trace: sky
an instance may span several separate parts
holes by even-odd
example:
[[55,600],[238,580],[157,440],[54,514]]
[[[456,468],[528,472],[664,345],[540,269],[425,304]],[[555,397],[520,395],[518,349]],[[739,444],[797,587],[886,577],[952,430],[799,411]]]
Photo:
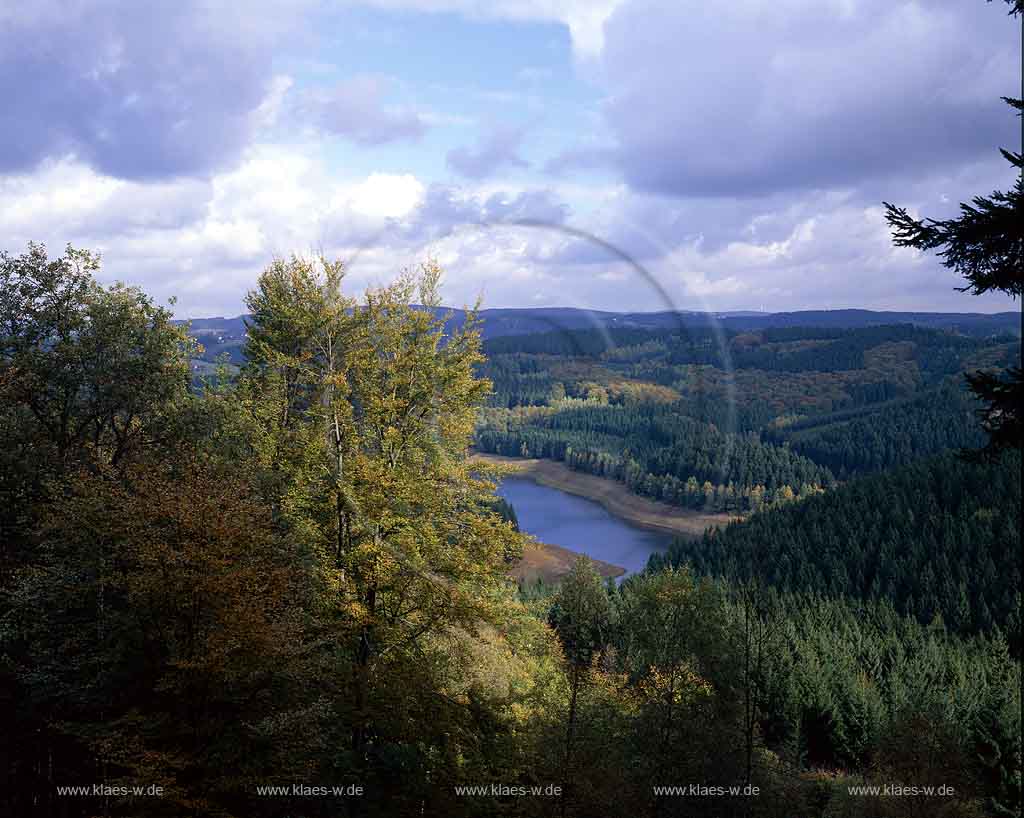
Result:
[[146,3],[106,0],[0,1],[0,250],[19,255],[30,241],[44,242],[54,256],[68,243],[101,253],[101,279],[138,285],[183,317],[238,315],[261,270],[274,258],[319,253],[347,261],[349,289],[355,294],[431,257],[444,266],[443,299],[452,306],[519,307],[571,306],[610,310],[756,310],[839,309],[993,312],[1021,308],[1008,297],[957,293],[961,281],[934,256],[892,245],[881,202],[892,201],[921,216],[950,217],[964,199],[1013,186],[1014,175],[997,148],[1020,149],[1020,122],[999,98],[1020,94],[1020,28],[1003,3],[978,0],[398,0],[154,0]]

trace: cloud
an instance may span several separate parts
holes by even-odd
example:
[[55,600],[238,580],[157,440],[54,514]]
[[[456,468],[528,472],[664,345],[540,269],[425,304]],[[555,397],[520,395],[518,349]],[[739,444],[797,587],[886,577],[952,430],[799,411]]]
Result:
[[[395,104],[391,78],[361,75],[328,87],[326,76],[288,61],[295,42],[274,33],[288,9],[263,0],[259,14],[221,4],[119,6],[97,2],[57,5],[27,3],[0,7],[0,84],[7,100],[0,136],[0,232],[12,253],[34,238],[59,249],[67,241],[104,252],[104,276],[142,285],[159,299],[178,294],[181,314],[237,313],[258,273],[273,256],[321,250],[351,260],[351,288],[382,281],[430,252],[447,266],[446,300],[460,305],[484,289],[488,306],[572,304],[607,309],[664,309],[667,303],[605,244],[629,254],[653,273],[676,305],[683,309],[864,307],[962,310],[1014,308],[1009,299],[964,297],[934,255],[894,248],[878,206],[883,198],[940,218],[972,195],[1012,185],[1013,175],[994,147],[1013,140],[1017,122],[997,99],[1015,70],[1013,37],[1000,8],[932,0],[926,7],[898,0],[782,0],[772,5],[744,0],[730,6],[626,0],[609,20],[598,78],[607,90],[603,129],[585,116],[580,145],[549,160],[544,185],[523,184],[523,154],[524,128],[485,129],[478,144],[452,149],[447,162],[462,182],[440,184],[417,152],[394,151],[386,165],[350,163],[339,173],[330,135],[364,146],[416,141],[431,127],[429,145],[480,116],[472,106],[442,115]],[[583,4],[508,0],[395,0],[390,5],[514,19],[584,19]],[[570,172],[617,166],[621,184],[590,182]],[[500,91],[507,116],[529,116],[523,94]],[[550,131],[529,132],[539,146]]]
[[142,231],[177,231],[196,223],[205,217],[213,191],[210,182],[186,179],[168,182],[141,183],[100,175],[87,166],[67,160],[47,163],[34,173],[0,177],[0,228],[9,241],[22,245],[42,234],[50,235],[58,229],[64,237],[61,243],[81,237],[137,234]]
[[[665,309],[667,302],[607,245],[639,262],[668,291],[673,305],[682,309],[753,309],[763,305],[770,310],[853,307],[958,311],[1016,309],[1020,307],[1006,297],[968,298],[954,289],[960,282],[933,256],[895,247],[880,207],[881,198],[892,195],[889,181],[854,189],[833,191],[778,192],[758,197],[680,197],[638,193],[625,187],[594,200],[594,207],[567,222],[597,240],[572,235],[551,246],[548,255],[534,258],[537,264],[561,276],[565,297],[584,293],[591,306],[608,309]],[[933,173],[907,184],[897,184],[901,201],[914,212],[946,217],[953,212],[957,198],[1013,183],[1006,162],[999,159]]]
[[490,130],[473,149],[461,147],[450,150],[446,157],[449,168],[467,178],[478,180],[492,175],[497,171],[509,168],[526,168],[530,165],[518,155],[519,150],[525,134],[525,129],[510,127],[499,127]]
[[0,118],[0,173],[26,171],[46,160],[72,156],[105,175],[128,179],[154,179],[190,175],[205,175],[234,163],[253,134],[259,108],[272,88],[271,59],[273,38],[290,36],[289,18],[273,3],[228,2],[212,4],[191,0],[131,4],[104,0],[61,3],[46,1],[12,5],[0,13],[0,96],[5,100]]
[[503,191],[489,196],[483,206],[482,213],[483,221],[490,223],[511,223],[529,221],[553,225],[560,225],[565,223],[570,213],[570,208],[549,189],[523,191],[514,196]]
[[424,196],[424,186],[418,179],[410,174],[395,175],[391,174],[373,173],[363,182],[356,186],[351,195],[352,208],[356,211],[372,218],[383,219],[399,219],[405,217],[419,205]]
[[[356,186],[339,191],[335,196],[326,220],[325,241],[332,246],[366,251],[372,247],[387,248],[414,256],[428,253],[433,245],[455,236],[475,236],[484,240],[498,241],[506,232],[502,226],[525,221],[555,225],[564,224],[572,212],[553,190],[546,189],[479,191],[460,186],[435,183],[425,187],[413,176],[386,177],[376,174]],[[389,209],[372,211],[366,206],[364,192],[368,187],[372,187],[378,200]],[[535,242],[532,246],[539,257],[541,252]]]
[[[244,294],[273,256],[323,251],[350,261],[350,289],[386,281],[404,266],[433,254],[446,266],[445,300],[456,305],[472,302],[482,289],[488,306],[573,305],[615,310],[766,308],[770,310],[858,306],[872,308],[965,311],[1015,308],[1010,299],[969,297],[954,291],[958,280],[931,255],[894,247],[879,209],[879,191],[782,193],[756,198],[679,199],[615,189],[508,188],[428,183],[410,174],[372,173],[344,184],[330,178],[317,147],[257,145],[248,149],[238,166],[207,181],[181,179],[159,183],[139,183],[100,175],[85,165],[67,160],[25,174],[0,178],[0,223],[10,251],[18,252],[29,239],[43,240],[56,249],[69,242],[103,252],[105,280],[121,279],[142,286],[160,300],[178,295],[180,315],[238,314]],[[1004,161],[999,160],[937,174],[907,187],[902,202],[916,212],[945,216],[954,208],[961,191],[987,190],[1009,181]],[[639,261],[669,294],[669,301],[600,243],[610,242]],[[589,231],[599,240],[593,243],[557,228]],[[569,199],[586,202],[586,211],[569,207]]]
[[385,282],[403,267],[433,254],[460,260],[446,294],[455,302],[472,301],[483,283],[508,272],[509,281],[550,277],[542,261],[557,237],[499,225],[520,220],[565,221],[570,211],[555,191],[543,189],[501,190],[424,183],[412,174],[371,173],[351,181],[332,180],[317,144],[303,145],[256,144],[246,149],[237,165],[206,180],[182,178],[158,182],[124,180],[102,174],[73,158],[45,164],[30,172],[0,176],[0,229],[6,237],[3,249],[19,253],[30,240],[43,241],[56,250],[68,242],[98,251],[103,255],[102,278],[140,285],[160,301],[177,296],[179,315],[237,314],[243,310],[242,298],[265,265],[276,256],[322,251],[351,261],[350,287],[357,291],[367,284]]
[[925,5],[907,0],[743,0],[722,5],[689,0],[671,4],[649,0],[631,0],[617,9],[606,24],[603,66],[609,97],[604,113],[618,143],[617,165],[634,188],[680,196],[755,195],[776,191],[847,186],[872,177],[896,175],[904,178],[992,153],[998,144],[1013,143],[1016,125],[998,95],[1012,93],[1019,73],[1015,30],[1000,7],[949,0],[933,0]]
[[382,99],[391,81],[386,78],[362,75],[351,78],[328,89],[309,90],[299,105],[301,115],[328,133],[346,138],[361,146],[375,146],[398,141],[418,141],[427,130],[427,124],[421,116],[408,108],[387,106]]
[[270,82],[267,94],[254,113],[254,120],[259,128],[270,128],[276,125],[284,108],[286,96],[294,84],[294,79],[286,75],[275,75]]

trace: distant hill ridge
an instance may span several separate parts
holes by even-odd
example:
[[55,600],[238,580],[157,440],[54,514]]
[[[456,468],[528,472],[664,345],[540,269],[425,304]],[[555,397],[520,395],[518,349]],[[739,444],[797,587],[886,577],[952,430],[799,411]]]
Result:
[[[979,313],[895,312],[858,309],[816,310],[769,313],[744,311],[702,312],[691,311],[631,312],[615,312],[563,307],[539,308],[498,308],[481,310],[483,339],[557,331],[610,328],[664,330],[676,327],[697,327],[716,323],[724,329],[736,331],[765,329],[771,327],[816,327],[851,329],[880,325],[909,324],[936,329],[944,329],[982,337],[1009,333],[1017,336],[1021,335],[1021,313],[1010,311],[991,314]],[[190,320],[190,332],[206,347],[205,358],[210,359],[226,352],[235,360],[239,359],[245,336],[245,315],[233,317],[198,318]],[[450,313],[449,328],[461,326],[465,319],[465,310],[455,308],[437,308],[439,314]]]

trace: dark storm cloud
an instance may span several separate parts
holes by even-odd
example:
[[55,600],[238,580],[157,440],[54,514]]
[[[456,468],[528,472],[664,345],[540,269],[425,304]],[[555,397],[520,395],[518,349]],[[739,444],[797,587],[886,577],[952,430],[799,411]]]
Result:
[[512,167],[525,168],[529,164],[519,156],[519,149],[525,134],[523,128],[502,127],[491,130],[474,148],[459,147],[447,152],[447,163],[450,168],[464,177],[477,180],[485,178],[499,170]]
[[254,112],[264,97],[270,80],[270,41],[258,27],[278,23],[249,4],[202,4],[182,1],[125,3],[101,2],[58,3],[30,2],[0,12],[0,154],[0,173],[30,170],[45,159],[72,154],[102,173],[123,178],[142,179],[203,174],[232,162],[249,139]]
[[333,89],[311,93],[301,106],[307,117],[328,132],[349,139],[359,145],[374,146],[396,141],[417,141],[428,129],[420,116],[407,108],[390,108],[384,104],[383,98],[388,82],[383,77],[361,76],[338,84]]
[[1019,82],[1017,28],[1000,5],[943,0],[923,4],[890,0],[838,0],[716,3],[633,0],[618,9],[607,24],[604,66],[608,87],[607,120],[619,143],[617,163],[634,188],[681,196],[756,195],[785,189],[839,187],[887,174],[909,177],[937,167],[990,155],[999,144],[1015,144],[1017,124],[998,96],[1013,94]]

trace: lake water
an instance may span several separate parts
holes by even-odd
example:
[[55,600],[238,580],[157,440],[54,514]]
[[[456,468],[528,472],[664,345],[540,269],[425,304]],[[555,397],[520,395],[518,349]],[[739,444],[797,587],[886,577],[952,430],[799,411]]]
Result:
[[560,546],[622,567],[631,573],[643,570],[651,553],[666,551],[672,539],[671,535],[641,528],[613,515],[598,503],[522,478],[504,478],[497,492],[514,507],[521,530],[534,536],[540,541]]

